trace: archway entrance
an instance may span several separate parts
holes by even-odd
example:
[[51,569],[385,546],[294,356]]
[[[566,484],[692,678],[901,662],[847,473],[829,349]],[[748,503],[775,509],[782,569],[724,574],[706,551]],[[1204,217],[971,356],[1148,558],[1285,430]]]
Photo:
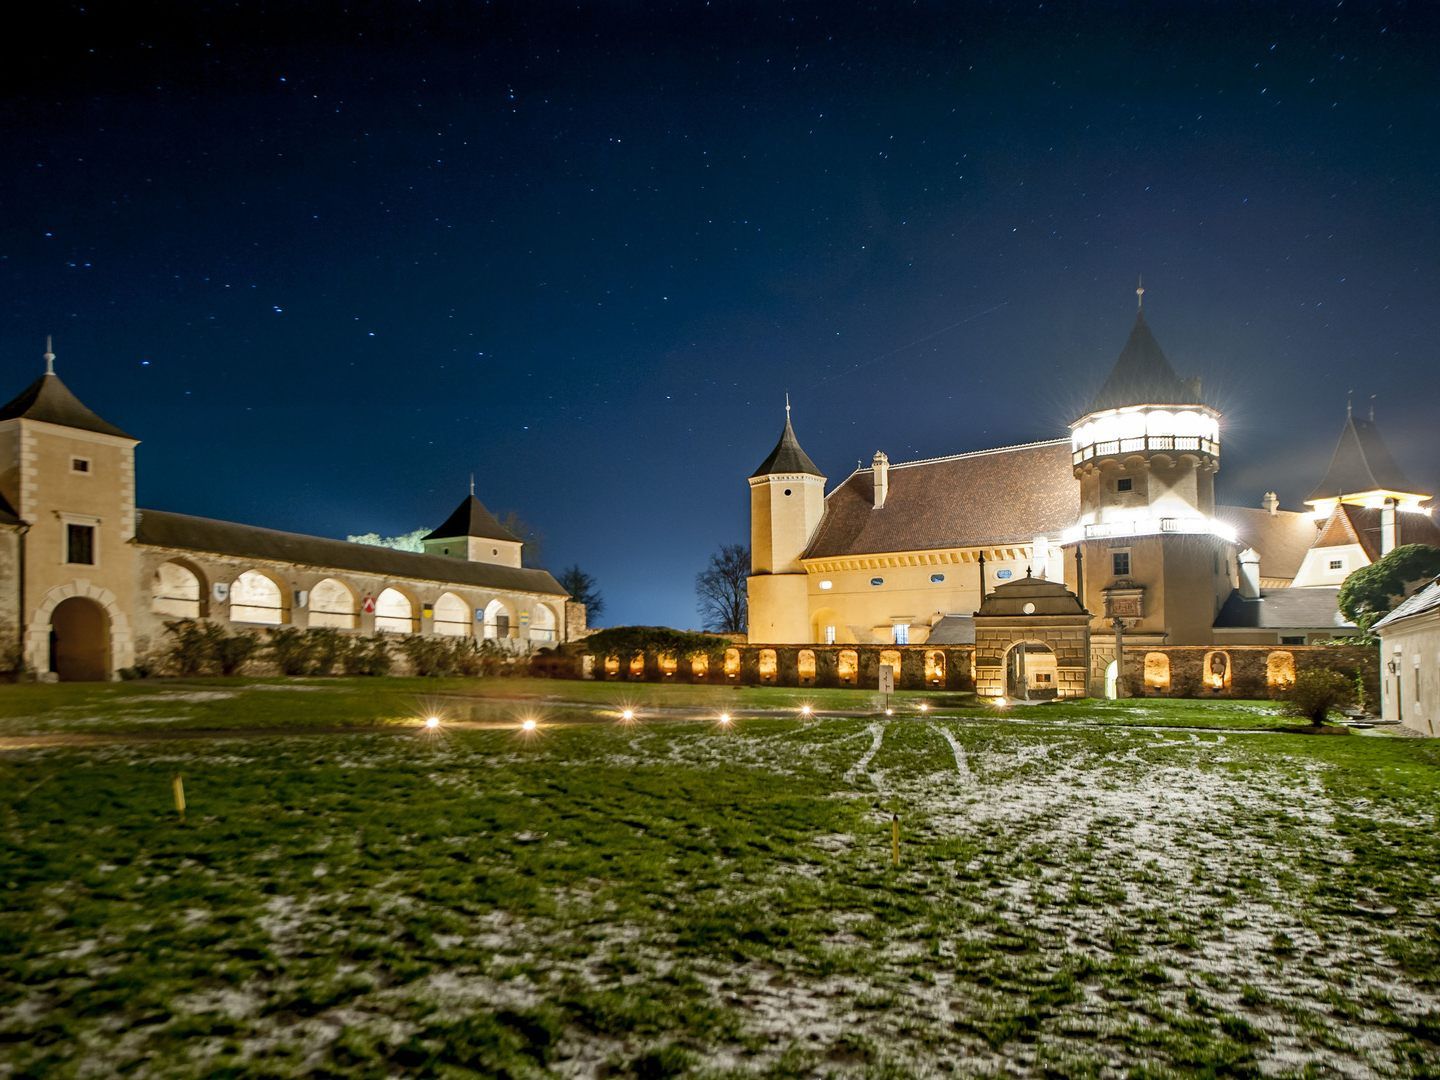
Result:
[[62,681],[104,681],[110,676],[110,630],[108,617],[102,606],[89,598],[71,597],[56,605],[51,618],[50,645],[50,669]]
[[1036,642],[1022,642],[1011,648],[1006,657],[1006,693],[1010,698],[1028,700],[1053,698],[1057,696],[1057,663],[1055,654],[1049,646]]
[[1112,660],[1108,664],[1105,670],[1105,697],[1111,700],[1118,699],[1118,661]]

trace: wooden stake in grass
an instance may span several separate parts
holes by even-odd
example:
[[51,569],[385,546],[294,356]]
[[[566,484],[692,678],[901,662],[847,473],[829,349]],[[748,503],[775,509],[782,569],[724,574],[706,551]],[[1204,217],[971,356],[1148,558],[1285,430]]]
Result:
[[900,860],[900,824],[897,812],[892,815],[892,865],[898,867]]
[[175,806],[179,819],[183,823],[185,819],[185,813],[186,805],[183,781],[181,774],[176,774],[172,780],[172,789]]

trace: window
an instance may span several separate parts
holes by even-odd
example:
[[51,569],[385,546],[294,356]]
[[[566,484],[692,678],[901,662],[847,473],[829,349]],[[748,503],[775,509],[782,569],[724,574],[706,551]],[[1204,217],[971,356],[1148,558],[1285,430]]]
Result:
[[71,469],[72,473],[87,474],[91,473],[91,461],[87,458],[75,457],[71,459]]
[[1128,492],[1133,491],[1133,478],[1123,477],[1116,480],[1116,490],[1119,492]]
[[786,488],[783,492],[785,496],[790,496],[792,493],[792,489]]
[[823,591],[830,591],[833,587],[833,581],[826,579],[818,582],[818,588]]
[[909,644],[909,624],[894,624],[892,627],[892,640],[894,644],[904,645]]
[[1304,645],[1306,638],[1302,635],[1297,636],[1281,636],[1281,644],[1290,645]]
[[1338,570],[1343,569],[1343,560],[1339,559],[1329,560],[1328,566],[1330,570]]
[[835,625],[827,625],[824,629],[824,640],[827,645],[832,645],[836,643],[837,634]]
[[1128,577],[1131,572],[1131,561],[1130,552],[1126,551],[1112,552],[1112,575],[1116,577]]
[[66,524],[66,562],[72,564],[94,565],[95,561],[95,527],[90,525]]
[[931,583],[943,583],[945,580],[945,575],[942,573],[935,573],[930,576]]
[[872,586],[881,586],[885,583],[883,577],[876,577],[869,580]]

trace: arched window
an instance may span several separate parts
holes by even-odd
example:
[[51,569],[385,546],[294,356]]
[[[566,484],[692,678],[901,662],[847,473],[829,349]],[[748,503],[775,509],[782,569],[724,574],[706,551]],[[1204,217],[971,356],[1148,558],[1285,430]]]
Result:
[[315,583],[310,589],[309,602],[309,626],[313,628],[327,627],[341,629],[355,629],[358,625],[358,611],[355,594],[347,585],[337,579],[327,578]]
[[708,677],[709,665],[709,656],[703,653],[699,653],[692,657],[691,664],[691,669],[692,677],[696,679],[704,679]]
[[816,655],[814,650],[804,649],[799,651],[797,658],[797,676],[801,685],[810,685],[814,683],[816,678]]
[[152,595],[151,606],[153,614],[177,618],[201,618],[202,587],[198,575],[186,566],[173,562],[163,562],[156,568],[152,581]]
[[375,606],[375,628],[377,632],[408,634],[414,633],[416,629],[414,614],[414,606],[410,598],[395,588],[386,588],[377,596]]
[[900,650],[890,649],[880,651],[879,662],[881,666],[888,665],[892,668],[892,672],[897,688],[900,682],[902,660]]
[[630,676],[636,678],[643,677],[645,670],[645,659],[644,654],[640,652],[636,652],[630,659],[629,664],[629,670]]
[[278,625],[287,621],[285,595],[279,584],[264,574],[254,570],[241,573],[230,587],[230,621],[270,625]]
[[729,679],[738,679],[740,668],[740,654],[738,649],[732,648],[726,649],[724,660],[724,674]]
[[557,637],[557,619],[554,611],[547,605],[543,603],[537,603],[531,610],[530,639],[539,642],[554,642]]
[[773,683],[777,680],[778,668],[777,655],[775,649],[762,649],[759,654],[758,662],[759,676],[762,682]]
[[925,654],[926,680],[928,685],[936,686],[944,685],[946,670],[944,652],[937,650],[930,650]]
[[1289,690],[1295,683],[1295,663],[1293,653],[1286,651],[1277,651],[1269,654],[1267,658],[1266,670],[1267,676],[1267,686],[1273,690]]
[[857,684],[858,676],[858,654],[856,650],[850,649],[841,649],[838,655],[837,664],[837,676],[840,684],[853,686]]
[[511,637],[512,623],[512,616],[509,608],[502,600],[494,599],[486,606],[484,614],[484,637],[493,640],[507,639]]
[[673,677],[678,669],[678,662],[677,658],[674,654],[666,653],[658,656],[658,664],[660,672],[665,678],[669,678]]
[[620,666],[619,656],[611,655],[604,658],[604,669],[606,676],[611,678],[618,677]]
[[454,593],[444,592],[435,602],[433,615],[434,633],[438,635],[463,637],[471,635],[472,614],[469,605]]
[[1147,690],[1155,692],[1164,692],[1169,690],[1170,684],[1170,661],[1167,654],[1155,652],[1148,652],[1144,659],[1144,684]]

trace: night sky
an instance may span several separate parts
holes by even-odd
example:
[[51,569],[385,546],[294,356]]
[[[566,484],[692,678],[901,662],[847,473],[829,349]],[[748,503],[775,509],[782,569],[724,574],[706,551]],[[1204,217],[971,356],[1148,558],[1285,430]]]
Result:
[[1372,394],[1392,451],[1421,486],[1440,488],[1436,403],[1440,400],[1440,17],[1434,4],[1351,3],[1322,5],[688,4],[31,5],[29,29],[6,34],[0,117],[0,346],[7,396],[39,373],[45,333],[55,334],[58,372],[89,406],[139,437],[139,496],[143,505],[332,536],[437,525],[477,479],[477,493],[498,514],[512,509],[541,530],[548,567],[579,563],[600,581],[610,622],[696,624],[692,579],[718,544],[748,540],[746,478],[777,439],[788,389],[801,442],[835,483],[881,448],[897,461],[1061,436],[1125,343],[1142,272],[1148,321],[1180,374],[1201,374],[1225,411],[1221,498],[1251,506],[1272,486],[1296,509],[1324,471],[1351,391],[1364,411]]

